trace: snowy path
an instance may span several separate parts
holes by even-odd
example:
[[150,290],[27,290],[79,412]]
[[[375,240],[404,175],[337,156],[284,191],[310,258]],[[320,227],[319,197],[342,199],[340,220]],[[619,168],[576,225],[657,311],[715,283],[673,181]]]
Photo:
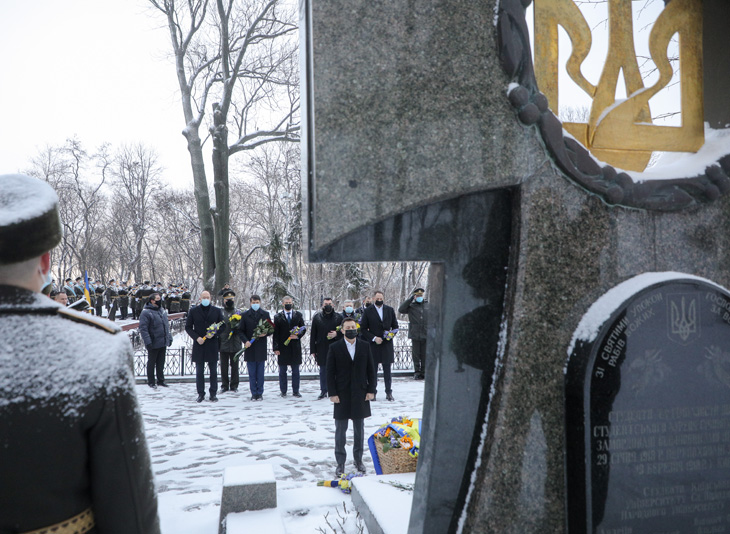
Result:
[[[180,383],[155,390],[139,384],[137,390],[144,415],[146,432],[156,478],[163,534],[216,534],[224,467],[262,462],[273,463],[279,494],[301,495],[302,509],[285,515],[284,522],[288,532],[316,532],[318,527],[326,528],[323,516],[329,510],[334,515],[333,501],[351,508],[350,498],[335,489],[316,487],[316,481],[335,478],[333,407],[328,400],[316,400],[319,390],[318,381],[302,381],[302,399],[278,396],[278,382],[266,382],[263,402],[251,402],[244,382],[238,393],[220,393],[218,403],[205,402],[196,404],[195,383]],[[371,404],[373,416],[365,421],[366,438],[383,423],[398,415],[421,417],[423,402],[423,382],[416,382],[409,378],[393,378],[394,403],[385,401],[380,377],[378,401]],[[375,475],[366,442],[364,459],[369,475]],[[348,433],[348,471],[353,471],[351,452],[352,429]]]

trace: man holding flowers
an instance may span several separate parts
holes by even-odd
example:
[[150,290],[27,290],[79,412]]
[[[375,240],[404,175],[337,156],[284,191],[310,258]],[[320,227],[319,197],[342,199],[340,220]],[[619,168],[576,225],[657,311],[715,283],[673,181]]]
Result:
[[189,311],[186,323],[186,333],[194,340],[192,352],[192,360],[196,366],[196,386],[198,395],[197,402],[202,402],[205,397],[205,380],[204,376],[205,364],[208,364],[210,375],[210,398],[211,402],[217,402],[218,381],[217,376],[217,366],[219,347],[219,329],[224,323],[223,313],[220,308],[212,306],[209,291],[202,291],[200,305],[196,306]]
[[302,351],[300,338],[306,330],[303,317],[299,311],[293,310],[293,297],[285,296],[282,300],[283,310],[275,315],[274,319],[273,350],[277,357],[279,368],[279,383],[282,398],[286,396],[288,387],[287,369],[290,365],[292,372],[292,391],[294,397],[301,397],[299,392],[300,378],[299,366],[302,362]]
[[[245,344],[244,360],[247,364],[252,401],[259,401],[263,400],[265,364],[267,359],[267,336],[273,333],[273,324],[268,311],[261,309],[261,300],[259,295],[251,295],[250,300],[250,308],[242,316],[242,331]],[[271,330],[265,327],[271,325]]]
[[[235,354],[242,349],[243,343],[241,327],[242,311],[235,307],[235,298],[236,294],[233,290],[229,289],[222,292],[224,322],[220,332],[220,357],[221,379],[221,392],[231,391],[236,392],[239,384],[239,361],[234,358]],[[230,381],[229,378],[229,367],[230,369]]]

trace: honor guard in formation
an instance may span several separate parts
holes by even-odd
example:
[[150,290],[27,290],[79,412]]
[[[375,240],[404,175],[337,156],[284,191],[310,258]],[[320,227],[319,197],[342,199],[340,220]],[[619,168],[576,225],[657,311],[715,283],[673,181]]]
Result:
[[129,296],[130,288],[128,285],[127,281],[122,281],[121,285],[118,289],[118,306],[120,313],[120,320],[126,320],[128,315],[129,303]]
[[178,285],[172,285],[171,289],[168,290],[167,298],[168,300],[168,309],[169,313],[179,313],[181,309],[181,290]]
[[100,279],[96,280],[94,291],[95,295],[94,303],[95,313],[99,318],[102,314],[102,308],[104,304],[104,296],[106,289],[106,287]]
[[183,286],[181,296],[181,304],[180,311],[186,313],[190,310],[191,293],[188,289],[187,286]]
[[[132,369],[133,350],[128,337],[116,326],[104,320],[69,310],[38,292],[50,279],[50,251],[60,242],[62,233],[57,197],[51,186],[40,180],[21,175],[0,176],[0,214],[0,314],[0,374],[3,378],[0,402],[0,533],[50,532],[90,532],[126,534],[160,534],[154,481]],[[64,340],[53,344],[48,340]]]
[[117,307],[118,309],[118,302],[117,302],[119,298],[118,287],[115,280],[111,279],[105,293],[108,305],[108,319],[115,322]]
[[70,277],[65,280],[65,285],[61,288],[66,294],[70,303],[74,302],[76,299],[76,295],[75,290],[73,285],[73,281]]
[[131,286],[129,293],[130,299],[130,308],[132,315],[133,320],[137,320],[139,317],[137,310],[137,299],[136,295],[139,288],[139,283],[136,283]]
[[155,292],[151,286],[149,280],[145,280],[136,292],[135,295],[136,299],[136,311],[138,319],[141,315],[141,313],[143,308],[149,300],[150,295]]

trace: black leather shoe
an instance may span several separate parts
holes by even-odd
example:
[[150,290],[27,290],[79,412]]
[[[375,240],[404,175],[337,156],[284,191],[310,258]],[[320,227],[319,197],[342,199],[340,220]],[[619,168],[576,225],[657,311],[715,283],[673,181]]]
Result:
[[298,393],[293,393],[293,396],[299,398],[303,397],[302,396],[301,394],[297,392]]
[[344,473],[345,467],[344,469],[344,465],[340,464],[338,464],[336,470],[336,475],[335,473],[336,478],[340,478]]
[[155,389],[157,389],[157,386],[154,384],[148,384],[150,388]]
[[167,383],[163,382],[156,384],[161,387],[165,387],[166,388],[170,386]]
[[210,397],[210,401],[213,402],[218,402],[218,399],[216,395],[211,395]]
[[222,393],[229,391],[229,388],[226,386],[222,386],[220,390],[221,394]]
[[392,394],[388,393],[386,396],[386,400],[390,401],[394,401],[394,396],[393,398]]
[[204,399],[204,395],[199,395],[197,398],[196,402],[199,403],[201,403]]
[[256,395],[252,395],[251,397],[251,401],[255,401],[258,400],[258,396]]
[[327,394],[325,393],[321,393],[317,398],[317,400],[321,400],[327,397]]
[[231,390],[229,391],[233,392],[237,392],[239,390],[235,387],[233,387],[229,389]]
[[358,472],[363,474],[366,473],[366,469],[363,463],[361,462],[355,462],[355,467]]
[[280,397],[284,398],[285,397],[287,396],[287,393],[283,392],[281,394],[280,392]]

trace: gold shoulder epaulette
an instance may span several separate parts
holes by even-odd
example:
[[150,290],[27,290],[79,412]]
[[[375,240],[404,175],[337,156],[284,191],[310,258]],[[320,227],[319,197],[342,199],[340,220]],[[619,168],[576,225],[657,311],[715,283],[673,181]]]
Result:
[[101,329],[109,333],[116,334],[122,331],[120,327],[106,320],[87,314],[64,308],[60,308],[58,311],[58,315],[67,319]]

